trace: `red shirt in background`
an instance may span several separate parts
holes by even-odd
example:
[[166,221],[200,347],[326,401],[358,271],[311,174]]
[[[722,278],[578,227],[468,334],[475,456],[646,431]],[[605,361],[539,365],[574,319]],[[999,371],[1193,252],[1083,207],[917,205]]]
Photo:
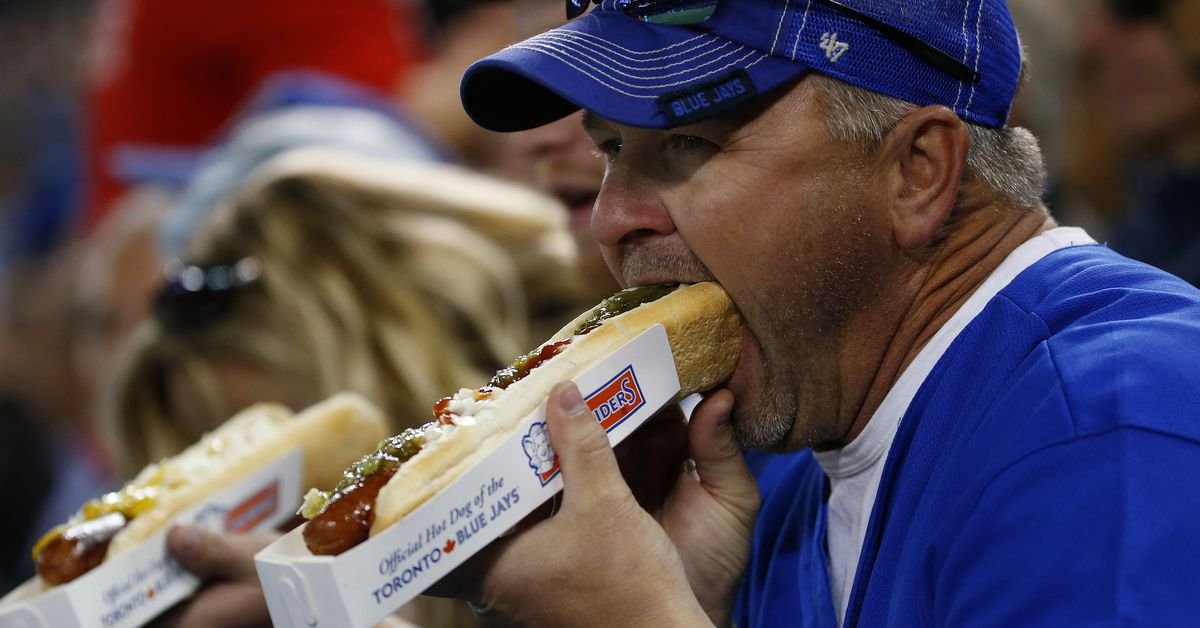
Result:
[[85,233],[97,225],[128,185],[116,176],[114,153],[121,146],[195,149],[214,139],[262,82],[275,73],[288,70],[317,70],[391,94],[420,54],[418,13],[405,0],[101,0],[88,50],[86,185],[82,224]]

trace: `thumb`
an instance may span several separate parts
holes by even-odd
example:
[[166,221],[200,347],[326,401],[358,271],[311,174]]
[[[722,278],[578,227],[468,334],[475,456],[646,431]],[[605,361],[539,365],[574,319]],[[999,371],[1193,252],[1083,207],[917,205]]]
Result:
[[237,579],[257,577],[253,556],[272,541],[275,533],[256,533],[233,535],[215,533],[199,526],[180,524],[171,529],[167,538],[168,547],[172,555],[185,569],[198,576],[206,578]]
[[550,441],[557,456],[564,480],[563,503],[564,510],[570,507],[573,499],[598,499],[631,497],[629,488],[622,478],[607,435],[585,403],[576,385],[570,381],[555,385],[547,401],[546,412]]
[[727,390],[719,390],[709,395],[694,411],[689,422],[689,447],[698,478],[712,496],[741,518],[752,520],[758,508],[760,496],[756,480],[746,464],[740,447],[736,441],[730,420],[733,403],[733,394]]

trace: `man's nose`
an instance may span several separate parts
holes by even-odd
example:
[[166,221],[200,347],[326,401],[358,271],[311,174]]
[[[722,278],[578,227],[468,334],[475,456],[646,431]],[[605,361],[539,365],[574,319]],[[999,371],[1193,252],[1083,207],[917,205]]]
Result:
[[668,235],[675,231],[675,225],[663,198],[661,186],[656,186],[650,178],[640,175],[636,170],[620,164],[613,164],[609,169],[597,199],[591,219],[591,229],[598,242],[604,247],[616,247],[659,236]]

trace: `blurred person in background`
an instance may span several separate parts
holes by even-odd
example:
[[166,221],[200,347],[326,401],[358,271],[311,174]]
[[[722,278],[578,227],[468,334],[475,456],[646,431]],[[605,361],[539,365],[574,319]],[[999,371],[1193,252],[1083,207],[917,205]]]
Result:
[[512,175],[513,159],[503,135],[488,131],[471,122],[458,103],[459,80],[468,65],[480,56],[499,50],[515,40],[514,21],[516,14],[512,0],[424,0],[428,23],[424,39],[428,53],[424,61],[410,72],[400,86],[398,97],[400,105],[417,126],[438,142],[454,160],[476,169],[501,175]]
[[[161,263],[148,244],[153,227],[147,210],[132,219],[123,208],[130,205],[177,205],[211,205],[241,179],[210,176],[200,193],[175,202],[159,187],[141,182],[163,182],[177,186],[198,176],[197,164],[243,175],[277,152],[302,144],[354,143],[367,136],[389,147],[378,154],[389,158],[401,152],[415,161],[489,161],[476,136],[489,135],[462,117],[442,116],[442,110],[458,111],[456,83],[461,69],[452,69],[453,81],[442,81],[440,70],[411,75],[414,64],[456,68],[510,40],[507,1],[430,1],[427,21],[424,2],[383,0],[230,7],[192,2],[158,4],[133,0],[99,1],[87,58],[91,183],[87,214],[82,220],[90,237],[73,245],[75,198],[70,175],[36,184],[37,199],[69,199],[52,210],[4,211],[15,227],[4,231],[5,257],[39,245],[38,262],[14,267],[5,306],[13,307],[12,335],[21,341],[11,355],[28,355],[6,372],[1,390],[19,391],[13,406],[28,414],[64,416],[71,446],[54,450],[76,452],[58,459],[73,462],[55,465],[82,476],[61,480],[37,519],[54,523],[77,506],[80,495],[93,495],[109,485],[110,461],[95,442],[92,420],[96,385],[111,368],[110,360],[127,331],[149,311],[148,280],[157,277]],[[91,1],[57,0],[21,9],[0,6],[1,16],[54,13],[43,21],[64,32],[83,24]],[[14,153],[49,154],[42,162],[70,174],[72,140],[48,142],[39,130],[34,151],[3,144]],[[26,91],[9,81],[0,93],[15,106],[5,108],[5,130],[23,131],[18,114]],[[19,74],[35,82],[74,81],[74,72],[40,67]],[[10,45],[30,46],[63,38],[43,35],[13,36],[13,20],[0,20]],[[424,123],[397,110],[397,90],[417,98]],[[247,159],[229,159],[230,151],[219,150],[200,161],[198,146],[217,138]],[[174,231],[181,239],[167,253],[179,253],[194,223]],[[21,555],[18,572],[28,574],[28,563]],[[276,143],[260,139],[294,135]],[[58,110],[44,106],[31,108],[42,113]],[[17,60],[38,57],[14,52]],[[69,8],[75,20],[60,19]]]
[[388,97],[332,75],[312,72],[289,72],[274,76],[263,85],[220,141],[199,154],[195,160],[168,167],[149,168],[139,171],[135,178],[145,181],[164,181],[180,190],[163,224],[160,245],[164,258],[182,256],[189,240],[223,198],[254,174],[257,168],[274,156],[291,149],[304,146],[325,146],[386,159],[421,162],[452,162],[450,154],[433,136],[425,132]]
[[71,306],[71,366],[81,386],[81,404],[89,415],[94,416],[104,383],[114,369],[114,358],[135,329],[150,313],[153,298],[160,285],[163,265],[158,252],[158,233],[162,219],[174,198],[171,192],[146,185],[123,197],[105,221],[79,245],[81,250]]
[[[581,125],[581,114],[574,114],[547,125],[513,135],[514,150],[528,170],[523,175],[538,189],[557,198],[567,210],[569,227],[579,251],[579,279],[577,292],[578,310],[587,309],[621,288],[601,256],[601,250],[590,229],[592,211],[603,179],[605,163],[596,152],[593,144]],[[561,6],[554,2],[556,10],[561,11]]]
[[460,163],[476,169],[501,174],[512,173],[514,157],[501,135],[485,131],[469,121],[458,104],[457,78],[470,60],[498,49],[512,40],[512,8],[508,0],[423,0],[413,6],[425,16],[420,36],[427,54],[409,68],[395,90],[384,92],[334,72],[303,69],[280,71],[264,79],[221,133],[204,150],[178,151],[174,160],[154,151],[142,151],[142,158],[124,160],[123,175],[131,181],[164,183],[182,191],[164,227],[163,252],[168,257],[179,255],[187,238],[226,191],[235,187],[270,156],[296,146],[315,145],[342,146],[360,153],[407,160]]
[[[361,137],[380,121],[357,122],[342,114],[351,110],[386,118],[384,133],[403,135],[412,159],[451,161],[500,172],[511,162],[494,135],[470,123],[457,106],[457,78],[469,60],[501,47],[512,40],[509,0],[353,0],[346,2],[256,3],[249,12],[197,2],[157,4],[140,0],[103,0],[96,22],[88,63],[90,81],[89,190],[84,219],[85,230],[91,230],[122,192],[141,183],[156,183],[185,189],[216,161],[228,161],[221,153],[229,145],[253,143],[255,136],[288,128],[293,135]],[[237,15],[229,25],[209,24],[228,13]],[[259,146],[257,151],[277,151],[281,147]],[[184,205],[195,205],[198,199],[184,199]]]
[[76,100],[81,72],[81,44],[92,0],[44,0],[37,2],[0,2],[0,54],[6,61],[5,71],[0,77],[0,162],[5,166],[0,171],[0,266],[19,261],[30,261],[52,252],[70,236],[78,208],[82,163],[78,155],[79,113]]
[[462,386],[473,385],[516,356],[530,340],[529,319],[545,315],[558,320],[571,285],[574,251],[558,207],[547,197],[452,166],[392,162],[325,147],[292,150],[263,165],[252,181],[217,208],[191,240],[183,260],[176,263],[156,301],[154,315],[137,330],[118,371],[105,416],[127,473],[181,449],[245,406],[260,401],[277,401],[298,409],[347,388],[362,393],[386,409],[397,430],[427,421],[432,401]]
[[[577,113],[543,126],[523,132],[500,135],[510,143],[515,166],[509,173],[517,179],[527,181],[537,189],[558,199],[567,210],[569,227],[578,247],[580,276],[577,294],[579,310],[587,309],[621,288],[601,256],[600,247],[590,229],[591,214],[605,173],[605,161],[582,126],[582,113]],[[563,24],[562,3],[555,0],[516,0],[513,4],[517,41]],[[465,111],[458,105],[457,112],[465,118]]]
[[[172,199],[145,185],[124,192],[125,181],[113,179],[127,168],[178,169],[171,149],[193,148],[214,137],[231,113],[264,81],[284,70],[324,70],[388,100],[419,53],[415,34],[421,14],[411,3],[376,0],[239,4],[126,0],[49,0],[38,3],[0,3],[0,49],[13,61],[0,86],[0,156],[8,156],[0,184],[0,275],[3,279],[4,368],[0,368],[0,392],[19,452],[5,458],[14,462],[47,444],[44,499],[24,501],[34,533],[68,516],[82,500],[110,488],[112,461],[100,445],[94,421],[96,389],[125,333],[149,311],[149,285],[157,279],[161,264],[154,252],[156,217],[127,215],[126,206],[150,203],[162,210]],[[85,130],[93,148],[90,212],[80,217],[83,164],[78,133],[78,96],[86,91]],[[12,534],[15,560],[12,582],[32,574],[27,556],[29,533]],[[33,430],[23,447],[16,438],[19,419]],[[8,555],[0,557],[0,571],[9,573]],[[91,17],[87,55],[82,47]],[[79,238],[79,225],[87,226],[88,238]]]
[[85,500],[110,488],[111,464],[85,406],[88,395],[72,366],[70,337],[73,322],[69,314],[80,255],[78,245],[58,243],[53,249],[7,263],[1,272],[4,287],[0,290],[0,419],[4,424],[0,438],[0,473],[12,490],[13,511],[3,524],[6,542],[0,556],[0,595],[34,574],[28,551],[42,531],[65,518]]
[[1123,181],[1126,191],[1122,213],[1111,234],[1109,244],[1120,253],[1148,262],[1200,286],[1200,212],[1196,212],[1196,199],[1200,197],[1200,69],[1196,52],[1200,31],[1196,0],[1090,0],[1081,17],[1080,41],[1087,69],[1092,72],[1096,97],[1092,103],[1102,111],[1104,123],[1113,132],[1119,153],[1121,172],[1109,173],[1109,177]]
[[[0,523],[0,533],[7,539],[26,539],[45,531],[36,524],[38,515],[53,486],[53,458],[45,427],[40,418],[33,416],[12,397],[0,393],[0,481],[10,488],[11,509]],[[0,547],[0,597],[33,575],[33,566],[26,551],[30,545],[22,542],[9,542]],[[7,351],[7,346],[0,341],[0,351]]]
[[[69,296],[74,287],[73,274],[78,257],[77,248],[54,237],[45,249],[15,253],[14,248],[4,247],[5,258],[0,265],[0,481],[11,488],[11,511],[0,526],[0,535],[9,540],[0,550],[0,596],[34,574],[28,552],[46,514],[53,511],[65,517],[68,511],[55,511],[53,505],[89,494],[108,488],[108,462],[83,411],[83,390],[71,367]],[[7,229],[12,223],[0,225],[4,237],[26,235],[21,228]]]
[[1043,147],[1043,154],[1054,176],[1054,164],[1061,161],[1062,128],[1066,123],[1067,108],[1064,101],[1069,100],[1073,71],[1077,66],[1077,34],[1074,28],[1076,21],[1072,2],[1045,2],[1041,0],[1009,0],[1008,4],[1028,59],[1028,84],[1016,97],[1011,115],[1015,121],[1035,134]]
[[80,413],[69,366],[68,308],[77,251],[70,238],[77,208],[79,165],[73,154],[78,142],[74,99],[78,81],[78,41],[86,26],[89,0],[46,0],[42,2],[0,2],[0,53],[6,61],[5,73],[0,74],[0,174],[0,337],[7,337],[4,355],[0,355],[0,389],[33,414],[65,423]]
[[[154,316],[137,330],[115,375],[105,419],[126,475],[189,444],[246,405],[272,400],[299,409],[343,390],[358,390],[384,409],[395,432],[430,421],[433,401],[461,387],[478,385],[530,344],[530,321],[544,316],[559,321],[572,296],[574,249],[560,208],[548,197],[453,166],[380,159],[333,147],[289,150],[262,165],[244,187],[223,201],[190,240],[184,260],[176,264],[156,302]],[[236,575],[253,574],[250,557],[271,537],[260,536],[207,541],[206,546],[241,550],[224,561],[189,561],[186,547],[180,562],[216,582],[166,619],[167,625],[213,625],[230,608],[229,595],[254,596],[257,612],[242,617],[266,617],[257,579],[237,580]],[[406,610],[407,618],[423,626],[473,626],[469,610],[455,601],[425,599]]]
[[33,575],[33,566],[26,551],[31,545],[32,537],[40,532],[37,519],[54,486],[55,459],[50,441],[49,421],[31,406],[28,391],[21,388],[27,377],[29,365],[21,363],[31,350],[28,323],[14,319],[21,314],[12,297],[28,293],[19,289],[14,293],[12,285],[0,288],[0,480],[13,491],[10,511],[0,524],[0,534],[11,541],[0,546],[0,597]]
[[1086,228],[1090,234],[1101,239],[1107,237],[1114,217],[1119,211],[1123,188],[1118,177],[1110,176],[1119,162],[1119,152],[1104,111],[1098,105],[1093,82],[1080,61],[1079,46],[1079,1],[1045,2],[1041,0],[1010,0],[1008,4],[1028,58],[1028,84],[1016,97],[1011,116],[1014,125],[1026,127],[1038,137],[1048,172],[1045,199],[1059,221]]
[[1175,0],[1166,7],[1165,15],[1168,30],[1173,43],[1184,57],[1186,62],[1194,74],[1200,74],[1200,1],[1194,0]]
[[258,0],[248,3],[237,0],[98,0],[86,57],[87,188],[82,225],[87,232],[96,226],[129,184],[130,172],[190,161],[196,149],[212,142],[257,89],[272,76],[287,71],[319,71],[390,95],[422,54],[418,31],[420,8],[411,3],[392,0]]
[[[82,502],[111,488],[115,477],[110,452],[103,443],[95,422],[95,404],[101,380],[111,371],[113,355],[134,325],[145,316],[160,275],[156,249],[157,223],[169,197],[146,190],[122,200],[112,215],[89,239],[56,244],[55,249],[11,262],[4,272],[5,286],[0,303],[0,400],[12,439],[3,438],[5,467],[28,476],[23,485],[42,487],[36,499],[21,499],[22,510],[28,510],[29,529],[8,535],[14,555],[0,557],[0,571],[13,574],[0,583],[4,591],[33,575],[28,550],[42,532],[74,513]],[[26,518],[19,513],[11,524]]]

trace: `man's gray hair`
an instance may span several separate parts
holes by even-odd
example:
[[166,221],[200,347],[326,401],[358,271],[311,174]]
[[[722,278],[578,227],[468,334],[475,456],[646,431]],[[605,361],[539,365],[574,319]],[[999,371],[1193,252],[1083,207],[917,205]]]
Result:
[[[1038,206],[1045,184],[1046,172],[1038,142],[1028,130],[1018,127],[990,128],[967,122],[970,143],[963,180],[979,180],[1004,201],[1016,208],[1026,209]],[[877,148],[891,129],[908,113],[917,107],[913,104],[814,73],[810,78],[817,87],[817,96],[827,108],[827,128],[834,139],[857,143],[869,149]]]

